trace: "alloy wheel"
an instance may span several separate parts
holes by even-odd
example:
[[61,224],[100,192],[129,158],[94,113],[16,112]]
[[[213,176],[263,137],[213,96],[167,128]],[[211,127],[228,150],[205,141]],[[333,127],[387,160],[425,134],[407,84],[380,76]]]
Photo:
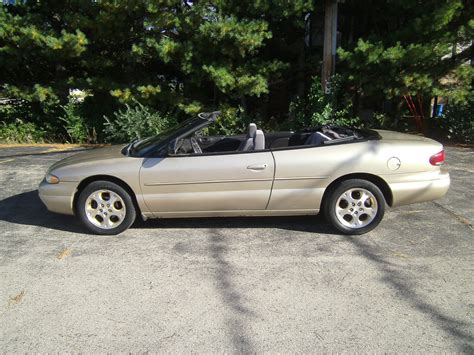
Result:
[[335,205],[335,211],[336,217],[341,224],[347,227],[357,229],[362,228],[370,224],[376,216],[378,211],[378,207],[377,200],[372,192],[363,188],[351,188],[341,194],[338,198]]
[[104,189],[102,190],[97,190],[90,194],[86,200],[84,208],[88,220],[94,225],[102,229],[110,229],[118,227],[124,220],[126,215],[126,206],[121,196],[113,191]]

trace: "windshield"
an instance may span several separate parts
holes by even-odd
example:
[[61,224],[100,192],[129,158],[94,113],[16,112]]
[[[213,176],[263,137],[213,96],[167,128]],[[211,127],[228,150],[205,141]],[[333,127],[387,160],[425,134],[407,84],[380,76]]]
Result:
[[136,142],[133,142],[128,145],[125,150],[131,156],[139,156],[141,157],[149,154],[155,151],[165,148],[170,141],[198,127],[205,125],[208,121],[199,117],[197,118],[190,118],[154,136],[143,139]]

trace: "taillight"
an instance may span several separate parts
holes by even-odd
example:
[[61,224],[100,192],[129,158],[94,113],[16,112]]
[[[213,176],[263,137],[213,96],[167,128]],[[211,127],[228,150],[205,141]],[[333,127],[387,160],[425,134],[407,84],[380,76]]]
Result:
[[439,152],[430,157],[429,161],[431,165],[439,166],[440,165],[445,161],[445,151],[443,150]]

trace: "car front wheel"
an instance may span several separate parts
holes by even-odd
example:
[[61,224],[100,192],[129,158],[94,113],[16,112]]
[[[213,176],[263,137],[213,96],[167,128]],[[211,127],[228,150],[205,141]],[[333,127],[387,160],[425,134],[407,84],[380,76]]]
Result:
[[107,181],[95,181],[86,186],[81,192],[77,200],[76,207],[76,213],[83,224],[92,232],[96,234],[109,235],[119,234],[129,228],[135,220],[136,216],[136,211],[130,195],[120,186],[114,183]]
[[345,234],[362,234],[370,231],[376,227],[381,221],[384,215],[386,202],[382,193],[376,185],[368,181],[359,179],[352,179],[341,182],[341,184],[331,191],[325,203],[324,212],[327,219],[335,228]]

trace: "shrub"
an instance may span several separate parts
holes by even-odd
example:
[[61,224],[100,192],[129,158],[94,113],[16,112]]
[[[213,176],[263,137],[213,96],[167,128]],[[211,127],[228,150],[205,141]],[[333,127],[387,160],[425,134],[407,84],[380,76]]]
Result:
[[41,143],[45,141],[46,133],[43,129],[31,122],[24,122],[18,118],[15,122],[10,123],[2,122],[0,125],[0,141],[6,143]]
[[111,119],[105,116],[104,117],[106,121],[104,131],[106,134],[106,140],[113,142],[127,142],[137,138],[139,139],[157,134],[165,130],[175,124],[176,122],[175,118],[168,114],[164,114],[156,111],[152,111],[149,107],[144,106],[137,102],[134,106],[126,105],[125,109],[120,110],[114,113],[114,117]]
[[241,112],[240,108],[236,108],[229,106],[222,106],[218,109],[221,113],[218,117],[215,123],[204,129],[203,132],[204,134],[213,135],[235,135],[240,133],[244,130],[245,124],[239,116]]
[[386,114],[382,112],[374,112],[374,113],[370,121],[371,125],[374,128],[387,129],[394,129],[395,125],[393,124],[393,120]]
[[320,78],[316,76],[312,78],[310,90],[307,95],[302,97],[297,97],[290,105],[290,115],[295,121],[296,126],[300,127],[317,126],[328,124],[332,124],[344,126],[360,126],[361,122],[359,118],[351,116],[352,103],[344,94],[342,87],[342,80],[340,76],[333,76],[329,84],[328,93],[324,93],[320,83]]
[[97,136],[94,128],[89,128],[86,123],[84,115],[81,108],[81,103],[73,99],[72,99],[65,105],[61,106],[63,114],[59,119],[65,122],[64,127],[69,137],[69,143],[95,143],[97,140]]
[[452,103],[446,106],[446,109],[440,118],[440,127],[447,138],[451,139],[458,142],[467,143],[474,143],[474,95],[468,99],[466,103],[462,103],[456,104]]

